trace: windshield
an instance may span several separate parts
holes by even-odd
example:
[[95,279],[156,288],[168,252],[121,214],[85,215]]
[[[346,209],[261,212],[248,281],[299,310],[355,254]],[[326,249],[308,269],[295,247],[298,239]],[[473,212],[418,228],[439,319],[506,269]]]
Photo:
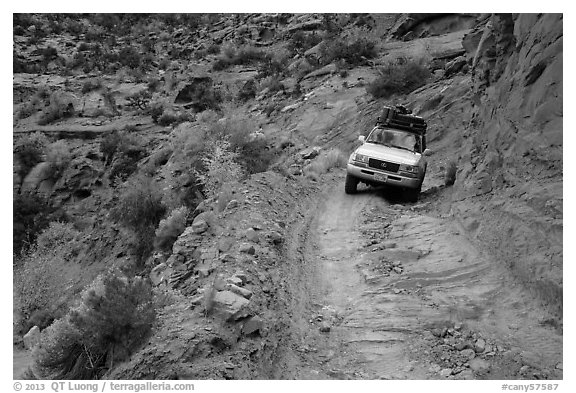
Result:
[[419,135],[399,130],[384,128],[375,128],[368,137],[366,141],[372,143],[409,150],[414,152],[421,153],[421,136]]

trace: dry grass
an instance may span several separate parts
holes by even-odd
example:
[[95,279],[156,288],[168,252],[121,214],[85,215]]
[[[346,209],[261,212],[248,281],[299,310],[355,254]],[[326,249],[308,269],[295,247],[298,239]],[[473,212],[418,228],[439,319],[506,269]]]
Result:
[[338,149],[332,149],[316,158],[313,162],[304,168],[304,173],[306,177],[314,181],[318,181],[321,175],[328,172],[331,168],[340,167],[344,167],[347,161],[347,157]]

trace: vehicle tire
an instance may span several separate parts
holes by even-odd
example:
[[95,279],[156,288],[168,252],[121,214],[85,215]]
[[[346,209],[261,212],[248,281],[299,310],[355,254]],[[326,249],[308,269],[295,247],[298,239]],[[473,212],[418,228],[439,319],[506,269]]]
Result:
[[346,175],[345,186],[345,193],[348,194],[352,194],[356,193],[357,190],[357,186],[359,182],[359,179],[349,174]]
[[414,203],[418,201],[419,195],[421,191],[421,187],[419,187],[415,189],[408,189],[406,190],[406,194],[408,201],[413,202],[415,202]]

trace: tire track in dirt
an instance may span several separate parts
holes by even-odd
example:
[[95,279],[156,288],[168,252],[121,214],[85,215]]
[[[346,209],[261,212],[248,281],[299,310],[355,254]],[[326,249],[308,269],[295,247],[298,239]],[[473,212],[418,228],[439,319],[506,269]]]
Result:
[[[305,246],[299,248],[307,272],[298,279],[308,281],[300,286],[308,295],[299,295],[300,311],[298,341],[307,343],[300,352],[300,365],[293,357],[294,377],[303,378],[373,379],[502,378],[561,378],[562,372],[554,367],[562,362],[562,335],[537,319],[538,310],[505,268],[474,246],[457,222],[436,217],[425,211],[425,205],[404,206],[386,200],[381,192],[369,190],[350,196],[343,193],[341,182],[325,192],[326,199],[308,212],[310,224],[306,231]],[[434,357],[434,346],[448,342],[448,336],[436,337],[431,332],[456,326],[465,326],[457,336],[470,332],[470,340],[486,339],[488,350],[474,354],[477,359],[474,367],[464,361],[452,364],[445,359]],[[537,374],[519,374],[522,365],[532,368]],[[453,348],[449,348],[453,356],[461,356]]]

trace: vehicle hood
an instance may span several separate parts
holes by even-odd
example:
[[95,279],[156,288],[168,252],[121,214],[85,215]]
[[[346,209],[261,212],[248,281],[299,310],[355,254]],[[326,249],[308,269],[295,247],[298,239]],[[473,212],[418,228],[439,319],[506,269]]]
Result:
[[365,143],[354,152],[356,153],[369,156],[369,157],[391,162],[409,165],[417,165],[423,156],[419,153],[413,153],[409,151],[370,143]]

